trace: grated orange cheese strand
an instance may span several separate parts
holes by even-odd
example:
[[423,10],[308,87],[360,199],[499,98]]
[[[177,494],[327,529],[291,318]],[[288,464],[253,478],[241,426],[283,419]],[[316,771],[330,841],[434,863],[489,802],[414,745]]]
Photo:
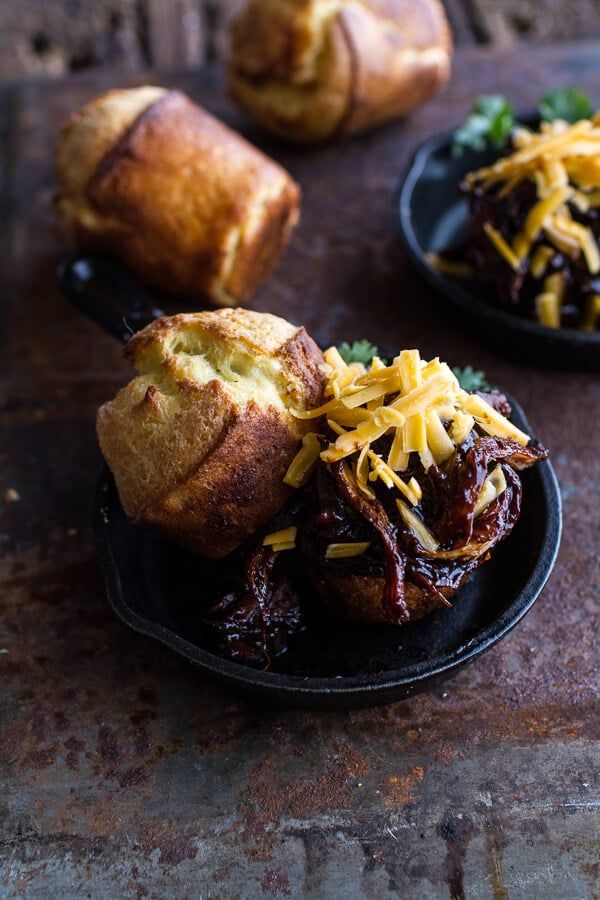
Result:
[[306,482],[318,460],[321,449],[320,441],[315,433],[309,432],[303,438],[301,447],[292,461],[283,480],[288,485],[295,488],[299,488]]
[[370,421],[372,417],[368,410],[360,408],[350,409],[341,405],[332,409],[330,415],[332,419],[340,425],[344,426],[355,427],[362,422]]
[[425,417],[425,413],[419,413],[408,418],[404,426],[403,435],[403,448],[405,453],[418,452],[423,452],[427,450],[427,437]]
[[395,363],[390,366],[385,366],[368,371],[357,379],[356,384],[360,386],[364,386],[372,384],[378,384],[386,381],[392,378],[396,378],[400,375],[398,366]]
[[458,409],[451,423],[449,433],[452,440],[458,446],[462,444],[473,428],[475,424],[474,417]]
[[551,242],[560,252],[572,257],[579,257],[580,248],[577,242],[571,237],[565,234],[556,227],[554,220],[544,226],[544,232],[546,236]]
[[363,405],[372,400],[382,400],[387,394],[396,393],[400,388],[399,378],[382,383],[368,386],[354,393],[342,397],[342,404],[348,408],[355,408]]
[[469,394],[465,392],[461,399],[462,409],[473,416],[478,425],[490,435],[512,439],[525,447],[529,441],[530,437],[494,409],[487,401],[475,394]]
[[538,322],[542,325],[548,328],[554,328],[556,329],[560,327],[561,314],[560,301],[558,296],[555,292],[545,291],[535,296],[535,309]]
[[378,456],[373,451],[369,450],[368,455],[373,467],[372,475],[376,477],[369,479],[374,480],[379,477],[389,489],[394,485],[409,501],[414,506],[418,505],[419,499],[412,488],[407,484]]
[[419,483],[415,477],[411,477],[408,483],[408,487],[410,488],[419,502],[423,496],[423,492]]
[[320,455],[325,462],[333,462],[341,459],[361,449],[366,445],[382,437],[391,426],[397,426],[404,423],[404,416],[391,407],[382,407],[370,414],[372,418],[368,421],[360,423],[354,430],[338,437],[334,446],[327,449]]
[[425,549],[431,552],[435,552],[439,548],[439,543],[431,532],[417,515],[399,498],[396,502],[401,517],[403,521],[417,539],[421,546]]
[[556,272],[544,278],[544,288],[545,290],[556,294],[560,302],[562,302],[564,295],[566,285],[564,273],[562,272]]
[[340,403],[335,397],[320,406],[309,410],[291,410],[293,416],[301,420],[308,420],[321,417],[323,415],[331,412]]
[[297,534],[297,527],[293,526],[266,535],[263,540],[263,546],[268,546],[284,544],[294,544]]
[[547,196],[537,202],[527,215],[522,230],[516,237],[513,243],[513,249],[520,262],[527,254],[532,244],[536,240],[545,224],[559,208],[569,199],[573,192],[572,187],[566,186],[557,189]]
[[530,271],[535,278],[541,277],[544,273],[550,261],[555,254],[555,250],[547,245],[542,244],[535,250],[531,258],[530,265]]
[[517,254],[500,233],[491,223],[485,221],[483,228],[485,233],[498,252],[513,270],[518,270],[520,262],[519,256]]
[[325,556],[326,559],[333,559],[350,558],[362,555],[370,547],[371,542],[351,542],[347,543],[332,543],[327,546]]
[[439,372],[394,401],[390,407],[408,417],[425,411],[428,406],[446,396],[454,393],[456,389],[456,379],[448,377],[447,373]]
[[439,465],[444,462],[454,453],[455,449],[454,443],[446,431],[438,413],[432,409],[428,409],[425,415],[427,442],[436,464]]
[[501,495],[506,489],[507,485],[503,470],[498,464],[486,479],[483,485],[479,496],[474,508],[474,517],[477,518],[491,503],[495,499]]
[[347,363],[344,360],[335,346],[332,346],[323,352],[323,356],[327,364],[334,370],[345,371],[348,367]]
[[564,160],[564,166],[570,178],[582,188],[594,188],[600,186],[600,159],[592,157],[577,157]]
[[587,212],[590,208],[590,203],[588,198],[586,194],[580,190],[576,190],[571,198],[571,202],[580,212]]
[[542,157],[542,166],[545,174],[548,194],[560,188],[568,186],[569,180],[568,174],[563,163],[560,159],[554,159],[550,157]]
[[468,278],[472,277],[474,273],[473,268],[469,264],[448,259],[441,254],[433,252],[427,252],[425,257],[430,267],[441,274],[461,278]]
[[594,294],[588,298],[582,324],[583,331],[591,331],[595,330],[600,319],[600,294]]
[[419,456],[421,464],[424,470],[427,471],[436,463],[430,450],[428,446],[425,451],[419,451]]
[[358,487],[369,499],[374,499],[375,497],[374,491],[368,486],[369,467],[368,452],[368,444],[361,451],[358,457],[356,464],[355,476]]
[[394,471],[405,471],[408,466],[409,458],[408,454],[404,450],[404,441],[403,428],[396,428],[392,444],[388,456],[388,464]]
[[590,228],[585,227],[579,223],[562,217],[556,216],[553,223],[555,227],[563,233],[573,238],[577,243],[582,251],[589,270],[592,274],[596,274],[600,269],[600,255],[596,240]]
[[402,350],[397,359],[398,366],[400,377],[400,387],[403,394],[407,394],[412,389],[422,384],[423,378],[420,353],[416,348],[411,350]]
[[339,435],[347,433],[347,430],[338,424],[338,423],[331,419],[327,419],[327,424],[336,435]]

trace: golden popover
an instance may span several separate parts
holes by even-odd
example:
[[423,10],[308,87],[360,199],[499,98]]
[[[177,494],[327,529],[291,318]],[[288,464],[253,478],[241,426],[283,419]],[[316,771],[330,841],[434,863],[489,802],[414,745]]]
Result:
[[133,270],[146,284],[192,301],[202,299],[218,305],[235,305],[250,298],[279,257],[299,216],[299,190],[288,172],[180,92],[152,86],[109,91],[81,108],[66,124],[58,147],[57,172],[60,189],[57,199],[57,211],[67,238],[79,252],[112,255]]
[[437,0],[249,0],[233,21],[228,66],[230,91],[241,107],[271,132],[288,140],[309,143],[363,130],[403,114],[433,96],[449,80],[452,51],[452,37],[442,4]]
[[139,374],[97,413],[97,431],[101,450],[113,473],[124,510],[133,521],[154,526],[193,551],[214,558],[225,556],[271,519],[285,504],[293,492],[283,479],[308,426],[293,414],[319,404],[323,388],[322,353],[305,331],[274,315],[239,309],[224,309],[159,318],[134,336],[125,349],[126,355]]

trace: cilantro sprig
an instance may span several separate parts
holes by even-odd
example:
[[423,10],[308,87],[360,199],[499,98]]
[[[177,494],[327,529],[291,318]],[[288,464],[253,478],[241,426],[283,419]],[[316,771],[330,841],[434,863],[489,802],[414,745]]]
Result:
[[[508,100],[501,95],[482,95],[475,102],[471,112],[464,122],[454,133],[452,147],[452,154],[459,157],[466,150],[480,151],[491,145],[500,151],[504,148],[513,129],[519,125],[515,118],[514,109]],[[578,88],[568,86],[556,88],[544,94],[540,100],[537,108],[541,119],[546,122],[561,119],[570,123],[593,116],[594,108],[590,97]]]
[[572,124],[582,119],[590,118],[594,111],[592,103],[588,95],[574,87],[563,87],[547,92],[541,99],[538,106],[538,111],[542,120],[547,121],[552,121],[556,119],[561,119]]
[[475,370],[471,365],[463,367],[453,367],[452,370],[459,382],[460,387],[466,391],[480,391],[485,392],[491,390],[490,386],[487,381],[485,373],[480,370]]
[[452,147],[453,155],[459,156],[467,149],[479,151],[484,149],[489,144],[499,149],[503,148],[515,124],[515,115],[513,107],[506,98],[500,95],[482,95],[476,101],[470,114],[460,128],[455,132]]
[[353,341],[351,344],[345,341],[340,344],[337,348],[343,360],[348,364],[355,362],[363,363],[364,365],[368,365],[374,357],[378,355],[378,348],[365,339]]

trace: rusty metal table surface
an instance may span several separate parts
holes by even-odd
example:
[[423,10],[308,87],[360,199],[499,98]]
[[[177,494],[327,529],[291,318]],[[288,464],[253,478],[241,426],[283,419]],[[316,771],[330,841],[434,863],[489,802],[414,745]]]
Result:
[[[2,492],[14,487],[21,500],[1,505],[2,588],[0,659],[2,693],[0,895],[31,897],[407,897],[580,898],[598,895],[598,732],[600,380],[594,376],[545,372],[510,363],[480,346],[442,313],[409,265],[397,235],[392,198],[416,142],[460,121],[476,92],[499,90],[526,107],[550,84],[577,83],[600,101],[600,44],[491,53],[469,48],[458,54],[453,82],[444,95],[401,123],[328,147],[304,151],[285,148],[260,135],[226,100],[218,72],[150,79],[180,86],[281,160],[303,184],[303,219],[281,266],[259,293],[254,305],[304,323],[320,342],[363,336],[387,346],[416,346],[460,364],[473,363],[521,400],[535,430],[550,447],[564,497],[565,534],[557,567],[538,604],[511,636],[445,685],[404,702],[369,710],[323,713],[265,708],[215,685],[173,653],[127,630],[109,610],[94,553],[90,523],[93,485],[100,463],[93,426],[95,408],[130,377],[118,345],[68,307],[55,288],[54,271],[64,249],[53,218],[53,148],[64,115],[105,87],[143,81],[141,75],[83,77],[49,84],[15,84],[0,94],[2,138],[2,278],[5,283],[2,332]],[[201,585],[190,584],[190,603]]]

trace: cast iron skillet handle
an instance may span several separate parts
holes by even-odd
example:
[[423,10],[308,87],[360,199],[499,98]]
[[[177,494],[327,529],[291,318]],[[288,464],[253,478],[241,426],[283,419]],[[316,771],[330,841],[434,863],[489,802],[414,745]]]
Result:
[[140,290],[131,277],[117,264],[107,259],[96,257],[83,257],[61,264],[57,273],[59,283],[62,291],[69,301],[89,318],[125,344],[133,334],[165,313],[153,305],[150,297]]

